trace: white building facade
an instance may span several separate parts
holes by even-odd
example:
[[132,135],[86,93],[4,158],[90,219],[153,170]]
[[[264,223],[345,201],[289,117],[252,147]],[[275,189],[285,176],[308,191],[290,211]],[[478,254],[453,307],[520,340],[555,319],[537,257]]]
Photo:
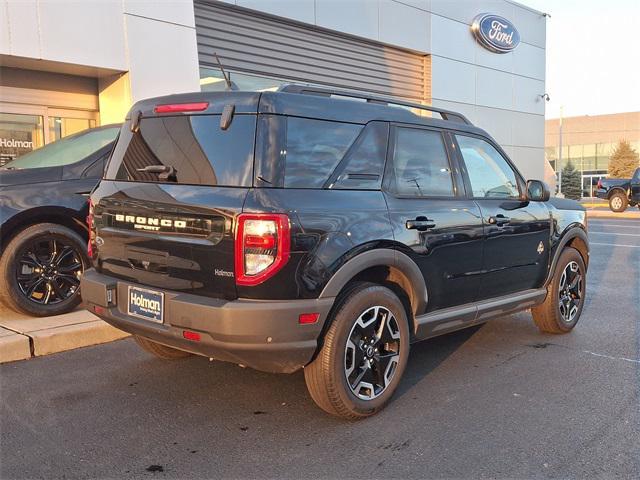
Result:
[[[239,89],[266,90],[285,82],[300,82],[379,94],[458,111],[494,136],[528,178],[542,178],[544,170],[545,14],[508,0],[155,0],[64,1],[60,0],[0,0],[0,137],[7,139],[0,153],[7,159],[84,128],[121,121],[132,103],[146,97],[197,90],[216,90],[224,88],[216,54]],[[521,39],[515,48],[502,54],[481,45],[471,30],[475,18],[485,12],[508,20]]]

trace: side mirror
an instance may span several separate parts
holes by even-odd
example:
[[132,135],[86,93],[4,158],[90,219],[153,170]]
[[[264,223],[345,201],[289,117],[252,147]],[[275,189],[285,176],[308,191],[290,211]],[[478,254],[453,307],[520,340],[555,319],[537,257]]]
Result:
[[528,180],[526,184],[527,190],[527,200],[531,201],[544,202],[548,201],[550,198],[550,191],[547,185],[543,182],[539,180]]

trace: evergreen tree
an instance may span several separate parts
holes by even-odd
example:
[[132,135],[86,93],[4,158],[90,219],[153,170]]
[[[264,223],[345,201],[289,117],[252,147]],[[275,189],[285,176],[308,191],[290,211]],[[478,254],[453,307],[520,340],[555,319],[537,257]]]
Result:
[[571,161],[562,169],[562,192],[566,198],[578,200],[582,197],[581,184],[581,173],[576,169]]
[[629,142],[625,140],[621,140],[616,147],[611,156],[608,167],[608,173],[610,178],[631,178],[636,168],[638,168],[640,161],[638,153],[632,148]]

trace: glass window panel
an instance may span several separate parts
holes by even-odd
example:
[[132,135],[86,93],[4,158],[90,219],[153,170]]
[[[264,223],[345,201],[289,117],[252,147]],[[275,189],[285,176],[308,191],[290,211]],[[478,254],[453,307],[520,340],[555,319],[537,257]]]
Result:
[[359,125],[328,121],[289,117],[287,121],[286,140],[285,187],[292,188],[321,188],[344,156],[349,147],[353,143],[363,127]]
[[471,183],[474,197],[497,198],[519,198],[519,191],[515,173],[511,167],[498,151],[486,141],[479,138],[456,135]]
[[44,129],[42,116],[5,113],[0,113],[0,166],[4,165],[12,160],[39,148],[44,145]]
[[84,159],[101,148],[107,145],[115,139],[120,129],[116,127],[104,129],[89,130],[76,135],[67,137],[59,141],[51,143],[39,149],[22,156],[7,164],[6,168],[24,169],[68,165]]
[[421,196],[454,196],[452,176],[442,136],[439,132],[427,130],[408,128],[396,128],[395,133],[395,141],[391,189],[400,195]]
[[58,117],[49,117],[49,143],[73,134],[78,133],[84,130],[95,127],[96,122],[92,119],[82,119]]
[[373,122],[367,126],[362,136],[349,154],[346,165],[343,170],[330,188],[343,189],[378,189],[381,187],[387,143],[387,136],[388,128],[386,124]]
[[[220,115],[186,115],[148,118],[142,119],[138,132],[132,134],[128,128],[123,128],[120,138],[111,158],[106,177],[115,179],[142,182],[172,182],[196,185],[250,186],[252,182],[253,155],[256,121],[256,115],[244,115],[236,114],[228,130],[220,129]],[[162,177],[163,173],[144,171],[145,167],[158,166],[172,167],[173,171],[164,172],[166,178]]]

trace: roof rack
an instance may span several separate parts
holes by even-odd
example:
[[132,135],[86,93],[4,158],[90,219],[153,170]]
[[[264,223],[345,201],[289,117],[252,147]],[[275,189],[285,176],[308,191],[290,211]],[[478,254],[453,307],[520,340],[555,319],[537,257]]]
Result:
[[457,112],[400,100],[392,99],[368,94],[322,87],[294,84],[285,84],[277,88],[279,92],[343,98],[350,98],[363,100],[369,103],[391,106],[397,106],[406,107],[438,113],[443,120],[472,125],[472,123],[463,115]]

